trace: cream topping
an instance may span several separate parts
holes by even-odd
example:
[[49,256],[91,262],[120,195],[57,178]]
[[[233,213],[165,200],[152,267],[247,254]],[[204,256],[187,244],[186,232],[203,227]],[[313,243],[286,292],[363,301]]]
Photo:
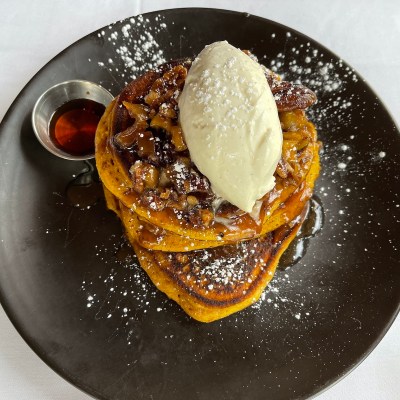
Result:
[[192,160],[202,174],[208,178],[215,193],[239,208],[250,213],[258,200],[275,186],[274,173],[282,151],[282,132],[277,109],[273,96],[261,66],[241,51],[222,40],[206,46],[194,61],[187,76],[184,88],[179,98],[180,121],[184,135]]

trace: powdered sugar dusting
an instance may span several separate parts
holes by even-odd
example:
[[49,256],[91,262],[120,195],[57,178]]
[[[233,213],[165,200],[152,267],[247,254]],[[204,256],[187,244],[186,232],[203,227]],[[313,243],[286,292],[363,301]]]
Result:
[[108,42],[112,47],[113,56],[108,58],[107,62],[102,61],[98,61],[99,66],[106,69],[112,74],[118,75],[118,80],[125,79],[125,85],[131,80],[136,78],[148,70],[156,68],[159,65],[167,61],[164,56],[164,52],[161,48],[156,38],[157,35],[166,34],[168,30],[166,23],[163,20],[163,16],[159,15],[155,17],[157,24],[152,23],[148,18],[141,15],[132,18],[120,28],[116,29],[117,24],[110,25],[109,29],[100,31],[98,37]]
[[286,38],[285,51],[277,54],[276,58],[270,59],[267,54],[263,58],[266,65],[286,79],[296,83],[305,85],[315,92],[318,98],[319,105],[313,107],[308,111],[311,118],[318,127],[335,129],[338,124],[342,125],[352,125],[351,117],[352,113],[349,108],[360,108],[359,96],[353,93],[348,94],[347,90],[350,84],[357,82],[359,78],[353,69],[345,64],[343,60],[331,58],[323,53],[320,49],[316,48],[309,42],[299,44],[296,37],[290,36]]

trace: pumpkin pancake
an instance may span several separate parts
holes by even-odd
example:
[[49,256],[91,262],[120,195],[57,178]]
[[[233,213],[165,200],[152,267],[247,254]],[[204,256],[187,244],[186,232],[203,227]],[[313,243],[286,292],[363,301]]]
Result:
[[294,238],[304,220],[305,210],[294,222],[283,225],[273,232],[269,232],[261,237],[218,247],[187,252],[167,252],[146,250],[134,241],[134,249],[141,265],[157,288],[179,304],[188,315],[201,322],[210,322],[220,319],[243,309],[256,302],[273,276],[280,257]]
[[[282,155],[274,175],[275,187],[257,201],[251,213],[247,213],[215,195],[208,180],[192,162],[179,121],[178,97],[182,90],[192,59],[185,59],[164,64],[131,82],[108,107],[99,124],[96,134],[96,164],[103,186],[108,207],[118,215],[142,266],[156,286],[174,300],[190,315],[199,321],[208,322],[221,318],[246,307],[256,301],[272,277],[280,256],[295,236],[304,218],[304,210],[313,192],[314,184],[319,172],[319,144],[315,127],[307,118],[304,110],[314,103],[316,98],[313,92],[303,86],[280,80],[279,76],[265,68],[265,74],[276,102],[283,133]],[[234,281],[223,278],[224,274],[241,277]]]

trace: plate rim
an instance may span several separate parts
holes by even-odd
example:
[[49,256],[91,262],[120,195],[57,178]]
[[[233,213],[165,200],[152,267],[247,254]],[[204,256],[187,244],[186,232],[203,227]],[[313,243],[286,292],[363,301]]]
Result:
[[[394,118],[392,113],[381,98],[362,75],[345,60],[323,44],[309,36],[291,27],[279,22],[253,14],[247,12],[231,10],[222,8],[200,7],[180,7],[157,10],[129,16],[125,18],[111,22],[87,34],[70,44],[45,63],[26,83],[13,100],[0,122],[0,136],[8,121],[17,107],[18,103],[34,82],[47,68],[52,63],[82,41],[94,36],[112,24],[123,22],[140,15],[145,16],[170,13],[173,14],[177,12],[217,12],[225,14],[234,15],[254,18],[282,29],[286,29],[295,34],[317,44],[318,46],[338,60],[342,60],[343,64],[351,68],[360,78],[369,91],[375,96],[381,107],[388,115],[397,133],[400,134],[400,126]],[[78,378],[70,375],[54,362],[45,357],[47,356],[34,341],[29,339],[29,334],[20,326],[10,303],[4,293],[0,282],[0,303],[7,317],[20,336],[29,347],[39,358],[43,362],[53,371],[64,380],[90,397],[101,400],[109,400],[104,395],[98,392],[93,388],[88,386]],[[322,385],[314,387],[314,390],[301,399],[313,399],[329,389],[341,381],[357,368],[376,348],[390,329],[400,313],[400,302],[398,302],[396,310],[391,316],[390,320],[380,332],[376,338],[359,359],[345,369],[336,377],[327,381]]]

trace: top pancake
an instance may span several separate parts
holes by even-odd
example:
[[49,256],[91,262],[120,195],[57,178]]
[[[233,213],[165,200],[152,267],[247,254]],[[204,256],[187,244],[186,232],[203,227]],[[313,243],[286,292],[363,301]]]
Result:
[[184,85],[186,75],[192,61],[186,59],[165,64],[155,71],[150,71],[129,84],[110,105],[100,122],[96,136],[96,163],[102,181],[105,187],[121,204],[122,209],[152,226],[159,227],[169,233],[204,242],[204,247],[208,247],[207,241],[224,244],[257,237],[273,230],[294,218],[299,213],[310,196],[319,170],[317,137],[315,128],[307,119],[303,110],[315,101],[315,95],[305,87],[280,81],[277,76],[266,70],[266,74],[277,103],[284,137],[282,157],[275,172],[276,184],[274,189],[266,194],[258,203],[259,212],[251,215],[226,202],[221,202],[212,192],[207,178],[200,173],[191,161],[178,121],[179,115],[177,98]]

